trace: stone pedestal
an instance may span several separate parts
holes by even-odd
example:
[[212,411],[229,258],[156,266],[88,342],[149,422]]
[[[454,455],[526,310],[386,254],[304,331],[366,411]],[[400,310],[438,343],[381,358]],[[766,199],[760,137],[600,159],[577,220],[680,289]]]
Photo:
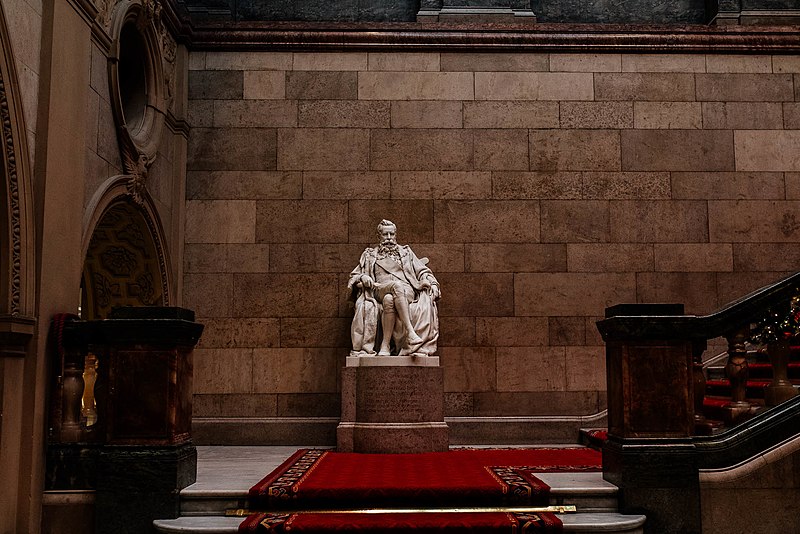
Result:
[[337,430],[337,449],[343,452],[381,453],[409,453],[447,451],[449,444],[449,432],[443,416],[443,371],[439,365],[438,357],[371,356],[367,357],[349,357],[342,373],[342,418]]

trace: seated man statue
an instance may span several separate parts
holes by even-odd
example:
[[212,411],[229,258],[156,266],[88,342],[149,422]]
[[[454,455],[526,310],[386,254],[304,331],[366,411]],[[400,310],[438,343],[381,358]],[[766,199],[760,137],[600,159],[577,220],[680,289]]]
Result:
[[440,289],[437,280],[427,265],[427,258],[419,259],[408,245],[401,246],[396,243],[396,225],[390,221],[383,219],[377,227],[380,243],[376,248],[366,248],[362,255],[358,266],[351,272],[348,287],[351,298],[355,298],[355,314],[351,328],[353,350],[350,355],[362,356],[375,355],[375,343],[380,340],[378,355],[432,355],[436,352],[439,332],[436,302],[440,297]]

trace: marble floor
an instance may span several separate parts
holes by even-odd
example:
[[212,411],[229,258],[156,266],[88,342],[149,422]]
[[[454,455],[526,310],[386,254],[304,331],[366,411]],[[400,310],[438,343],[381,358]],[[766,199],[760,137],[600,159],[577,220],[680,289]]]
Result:
[[299,448],[320,448],[318,447],[286,446],[197,446],[198,459],[196,483],[184,489],[182,493],[213,492],[217,494],[223,494],[228,492],[239,494],[246,491],[257,482],[282,463]]

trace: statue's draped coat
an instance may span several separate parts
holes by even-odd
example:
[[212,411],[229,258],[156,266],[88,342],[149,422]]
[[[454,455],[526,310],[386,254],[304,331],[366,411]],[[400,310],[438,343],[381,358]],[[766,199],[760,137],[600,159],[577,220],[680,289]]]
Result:
[[[414,289],[414,300],[409,306],[412,325],[419,337],[424,340],[423,345],[412,352],[432,355],[436,353],[439,333],[438,314],[435,301],[428,290],[422,289],[422,282],[426,281],[433,285],[439,285],[425,261],[419,259],[407,245],[398,246],[400,254],[402,271],[403,280]],[[355,301],[355,314],[351,327],[351,335],[353,346],[353,353],[375,355],[375,343],[381,339],[381,305],[375,298],[372,290],[362,290],[356,286],[361,275],[367,275],[377,281],[375,272],[377,259],[377,249],[368,247],[362,254],[358,266],[351,272],[348,287],[349,294]],[[392,335],[395,347],[406,347],[406,333],[401,321],[397,320]],[[398,355],[406,355],[411,352],[407,349],[402,349]]]

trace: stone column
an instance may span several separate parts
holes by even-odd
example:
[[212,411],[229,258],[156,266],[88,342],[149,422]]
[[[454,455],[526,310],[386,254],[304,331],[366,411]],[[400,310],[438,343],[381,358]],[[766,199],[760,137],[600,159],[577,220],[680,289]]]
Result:
[[381,453],[409,453],[445,451],[449,448],[449,431],[443,417],[443,372],[437,356],[350,356],[342,373],[342,412],[341,421],[337,429],[337,449],[343,452]]
[[16,481],[20,475],[20,459],[25,452],[20,437],[22,430],[24,417],[27,412],[23,401],[24,367],[29,344],[35,333],[35,322],[33,318],[5,315],[0,315],[0,415],[0,448],[3,452],[0,456],[0,479],[7,483],[0,485],[0,532],[13,532],[16,528],[17,490]]

